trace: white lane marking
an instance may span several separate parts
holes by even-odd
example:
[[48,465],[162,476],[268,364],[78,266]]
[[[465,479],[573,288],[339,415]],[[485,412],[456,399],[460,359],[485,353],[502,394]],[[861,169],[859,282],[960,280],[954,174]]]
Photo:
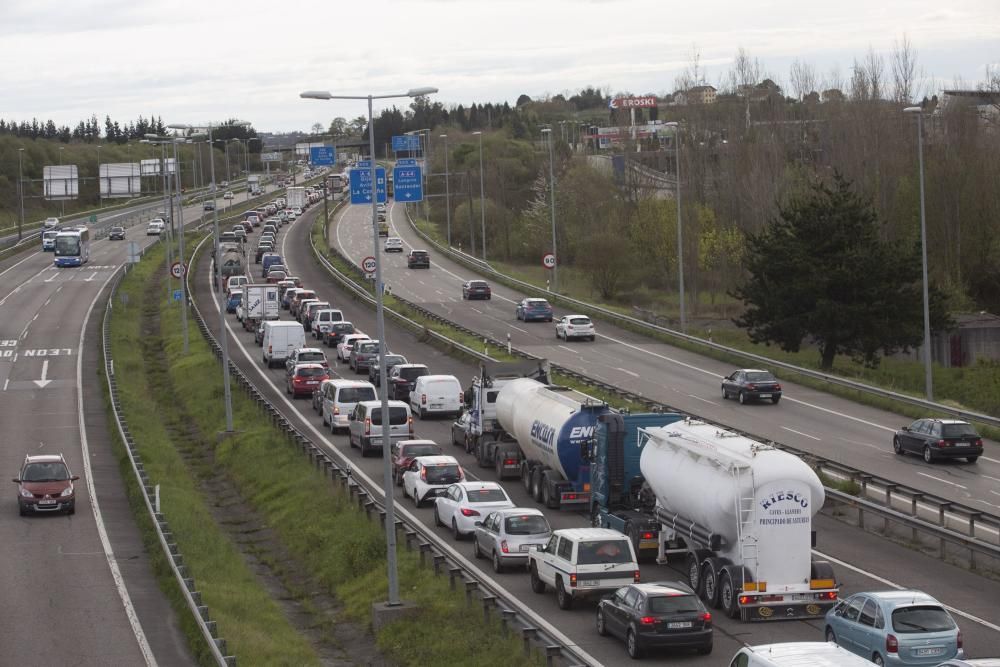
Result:
[[781,428],[788,431],[804,437],[810,438],[817,441],[821,441],[821,438],[799,431],[786,427],[782,426]]
[[854,440],[845,438],[839,438],[843,441],[860,446],[862,446],[880,451],[885,451],[883,448],[872,444]]
[[4,384],[3,391],[6,391],[9,383],[9,378],[6,378]]
[[152,652],[120,571],[115,554],[108,538],[100,508],[91,467],[91,459],[84,416],[82,366],[85,339],[88,322],[96,304],[104,290],[115,275],[113,270],[94,297],[87,311],[80,330],[80,341],[77,354],[76,383],[78,422],[85,480],[97,529],[106,559],[108,563],[115,586],[122,601],[126,615],[146,664],[150,667],[155,667],[157,662]]
[[616,370],[623,372],[634,377],[639,378],[640,376],[639,374],[630,370],[618,367]]
[[715,403],[714,402],[703,398],[692,394],[688,394],[689,397],[693,399],[698,400],[711,405],[715,405]]
[[53,281],[57,278],[59,274],[57,273],[53,273],[53,275],[49,278],[44,281],[45,283],[49,283]]
[[32,318],[31,322],[32,321],[33,322],[38,319],[39,313],[36,313]]
[[484,312],[476,308],[470,307],[471,310],[482,315],[483,313]]
[[946,484],[954,486],[962,489],[967,490],[966,486],[925,473],[921,472],[917,472],[917,474],[937,481]]
[[995,477],[988,475],[981,475],[984,477],[993,481],[1000,482],[1000,478]]
[[29,255],[23,259],[9,267],[0,273],[0,278],[8,272],[16,268],[22,264],[30,260],[37,258],[37,255],[33,253],[29,253]]
[[990,492],[991,493],[995,495],[996,495],[1000,496],[1000,492],[998,492],[996,491],[991,489]]
[[[556,346],[571,353],[575,354],[579,354],[577,351],[570,348],[564,345],[558,345]],[[635,376],[638,377],[638,375]]]
[[1000,459],[995,459],[990,457],[984,456],[980,457],[984,460],[994,463],[1000,464]]
[[83,280],[86,282],[91,282],[98,274],[98,272],[93,272],[92,274],[85,279]]
[[512,324],[507,323],[508,327],[526,334],[531,333],[526,330]]
[[[813,552],[822,558],[867,577],[898,590],[905,590],[909,588],[896,583],[890,580],[868,571],[864,570],[844,561],[818,551],[813,550]],[[954,614],[956,614],[981,625],[996,632],[1000,632],[1000,626],[972,614],[956,608],[952,606],[942,603],[944,607]]]
[[[227,318],[225,325],[232,334],[230,340],[235,343],[256,373],[277,392],[277,396],[287,409],[288,414],[297,414],[308,429],[323,446],[324,450],[336,457],[352,471],[352,475],[368,484],[369,488],[374,488],[384,495],[381,481],[377,482],[356,466],[349,456],[330,442],[326,434],[321,432],[289,399],[284,392],[264,370],[255,362]],[[529,607],[517,597],[512,596],[511,603],[523,613],[541,626],[553,638],[567,645],[573,646],[581,658],[595,665],[602,664],[539,614]],[[507,590],[505,586],[470,561],[466,556],[455,549],[447,542],[443,542],[438,546],[459,563],[472,571],[488,585],[503,590]],[[397,499],[394,503],[396,513],[416,524],[420,519]],[[212,302],[216,309],[220,307],[218,294],[212,290]],[[211,282],[210,269],[207,278]]]
[[[40,276],[51,267],[50,266],[42,269],[24,281],[24,283],[19,285],[5,295],[1,301],[0,299],[0,304],[2,304],[11,296],[20,291],[24,284],[28,283]],[[28,259],[32,259],[34,257],[30,256],[6,270],[0,274],[0,278],[7,272],[19,265]]]
[[50,303],[52,299],[51,297],[44,302],[43,306],[48,306]]

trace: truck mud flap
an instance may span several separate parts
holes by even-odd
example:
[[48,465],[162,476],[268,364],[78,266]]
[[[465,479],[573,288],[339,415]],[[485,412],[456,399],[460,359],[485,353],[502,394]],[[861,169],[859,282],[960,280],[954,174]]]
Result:
[[762,605],[746,607],[741,607],[741,620],[752,622],[791,620],[814,618],[823,618],[828,610],[834,606],[836,601],[808,602],[807,603]]

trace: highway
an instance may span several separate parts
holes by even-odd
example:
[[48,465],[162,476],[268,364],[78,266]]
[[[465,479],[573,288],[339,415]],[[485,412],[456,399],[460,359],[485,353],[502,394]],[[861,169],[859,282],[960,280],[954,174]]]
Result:
[[[1000,598],[1000,585],[908,550],[823,516],[818,518],[818,557],[829,557],[842,584],[842,594],[897,586],[922,588],[955,609],[971,655],[1000,654],[1000,631],[994,601]],[[251,334],[242,330],[231,316],[227,320],[231,337],[231,357],[298,428],[375,480],[381,480],[381,459],[362,459],[356,450],[351,450],[344,435],[329,435],[307,400],[291,401],[284,392],[284,369],[267,369],[261,364],[260,351]],[[468,559],[467,568],[478,568],[479,576],[493,578],[601,663],[618,664],[625,659],[620,641],[599,637],[593,627],[595,605],[585,603],[570,611],[558,610],[554,594],[536,595],[530,591],[527,574],[518,571],[495,575],[485,561],[472,561],[470,541],[454,543],[445,528],[433,529]],[[747,625],[716,615],[715,653],[708,657],[684,654],[659,654],[649,657],[650,664],[718,665],[728,660],[741,645],[776,641],[823,640],[822,621],[797,621]],[[280,230],[280,251],[291,271],[363,330],[374,336],[374,312],[357,304],[339,289],[313,258],[309,245],[309,227],[320,206],[316,206],[298,221]],[[391,324],[387,323],[387,338],[391,351],[405,355],[412,362],[428,364],[432,372],[454,374],[465,386],[478,369],[419,342],[415,336]],[[445,276],[434,270],[413,274],[394,273],[393,291],[415,288],[443,291],[438,301],[454,311],[461,308],[487,310],[478,304],[453,303],[448,297],[456,294]],[[493,479],[492,471],[483,470],[460,448],[450,446],[450,420],[416,421],[416,436],[435,439],[475,477]],[[209,286],[209,262],[205,258],[196,266],[194,298],[217,334],[217,302]],[[367,246],[361,245],[368,208],[346,208],[338,228],[356,237],[358,258],[371,254],[370,230]],[[585,512],[545,511],[556,528],[590,525]],[[398,511],[430,527],[433,522],[431,507],[417,509],[397,491]],[[685,579],[682,572],[664,566],[646,565],[642,569],[643,581]],[[535,507],[518,480],[503,483],[516,503]],[[347,367],[335,365],[333,349],[327,348],[336,376],[357,377]],[[533,341],[538,354],[547,354],[551,344],[541,342],[540,335]],[[608,349],[604,365],[624,366],[627,361],[614,362]],[[490,325],[495,332],[507,332],[495,318]],[[630,377],[627,386],[634,387],[638,379]],[[550,334],[549,325],[537,325]]]
[[[170,605],[157,586],[126,499],[107,429],[103,395],[97,372],[100,356],[100,326],[107,283],[125,260],[127,242],[93,241],[90,262],[79,268],[54,268],[52,255],[37,248],[0,263],[0,420],[4,434],[0,465],[9,480],[16,476],[25,454],[63,453],[73,474],[79,475],[75,515],[18,516],[14,487],[9,481],[0,518],[0,559],[9,565],[0,572],[0,587],[4,592],[0,613],[0,663],[33,665],[76,664],[96,665],[187,664],[192,661]],[[144,223],[129,229],[126,237],[144,246],[156,239],[146,236]],[[201,204],[185,210],[185,220],[194,221],[201,212]],[[107,227],[129,210],[106,216],[100,224]]]

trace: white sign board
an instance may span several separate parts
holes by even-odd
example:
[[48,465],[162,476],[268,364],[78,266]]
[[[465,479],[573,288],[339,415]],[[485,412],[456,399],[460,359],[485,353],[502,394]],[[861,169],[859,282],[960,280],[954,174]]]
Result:
[[281,161],[281,154],[277,152],[269,152],[267,153],[261,153],[260,156],[261,161],[266,162],[272,162]]
[[77,165],[60,165],[58,166],[43,166],[44,194],[44,199],[55,200],[76,199],[79,194],[79,181]]
[[141,195],[141,168],[139,163],[108,163],[99,165],[100,185],[100,193],[103,198],[134,197]]
[[134,241],[129,241],[127,245],[127,262],[130,264],[134,264],[140,262],[140,251],[139,244]]
[[[145,159],[141,161],[141,176],[158,176],[162,174],[161,159]],[[173,158],[165,158],[167,173],[171,175],[176,173],[176,166]]]
[[295,143],[295,154],[298,156],[302,156],[308,158],[310,155],[310,149],[315,147],[317,148],[326,146],[326,144],[319,142],[315,142],[311,143]]

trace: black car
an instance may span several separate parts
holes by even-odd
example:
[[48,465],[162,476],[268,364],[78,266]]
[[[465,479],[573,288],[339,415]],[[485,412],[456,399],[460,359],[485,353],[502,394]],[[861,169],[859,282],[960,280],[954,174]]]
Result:
[[482,299],[491,300],[491,289],[488,283],[483,280],[471,280],[464,283],[462,287],[462,298],[470,300],[475,299]]
[[215,209],[215,202],[213,201],[207,201],[203,203],[203,211],[214,211]]
[[410,392],[413,388],[418,377],[430,374],[428,367],[422,364],[399,364],[392,368],[388,376],[388,389],[391,399],[405,401],[409,399]]
[[741,369],[733,372],[730,376],[723,378],[721,387],[723,399],[727,399],[731,397],[736,397],[740,404],[744,404],[749,400],[769,400],[776,405],[780,401],[783,389],[773,374],[766,370],[748,369]]
[[[368,366],[368,371],[369,381],[377,387],[380,386],[380,357],[375,357]],[[407,363],[406,358],[402,355],[389,353],[385,356],[387,377],[394,366]]]
[[355,327],[351,322],[347,321],[333,322],[330,329],[326,335],[325,340],[327,347],[336,347],[343,336],[355,333]]
[[695,649],[701,654],[711,654],[713,646],[713,631],[711,615],[691,588],[686,583],[663,583],[635,584],[618,589],[614,594],[602,599],[598,605],[596,621],[597,630],[600,635],[612,635],[623,639],[627,653],[633,658],[638,658],[650,648],[662,648]]
[[970,463],[975,463],[983,452],[983,442],[973,426],[967,422],[948,419],[920,419],[896,432],[893,439],[893,449],[896,454],[903,455],[909,452],[920,454],[927,463],[946,458],[965,458]]
[[425,250],[411,250],[407,259],[407,268],[430,268],[430,264],[429,253]]
[[109,231],[109,240],[124,240],[126,233],[125,228],[121,226],[112,226]]

